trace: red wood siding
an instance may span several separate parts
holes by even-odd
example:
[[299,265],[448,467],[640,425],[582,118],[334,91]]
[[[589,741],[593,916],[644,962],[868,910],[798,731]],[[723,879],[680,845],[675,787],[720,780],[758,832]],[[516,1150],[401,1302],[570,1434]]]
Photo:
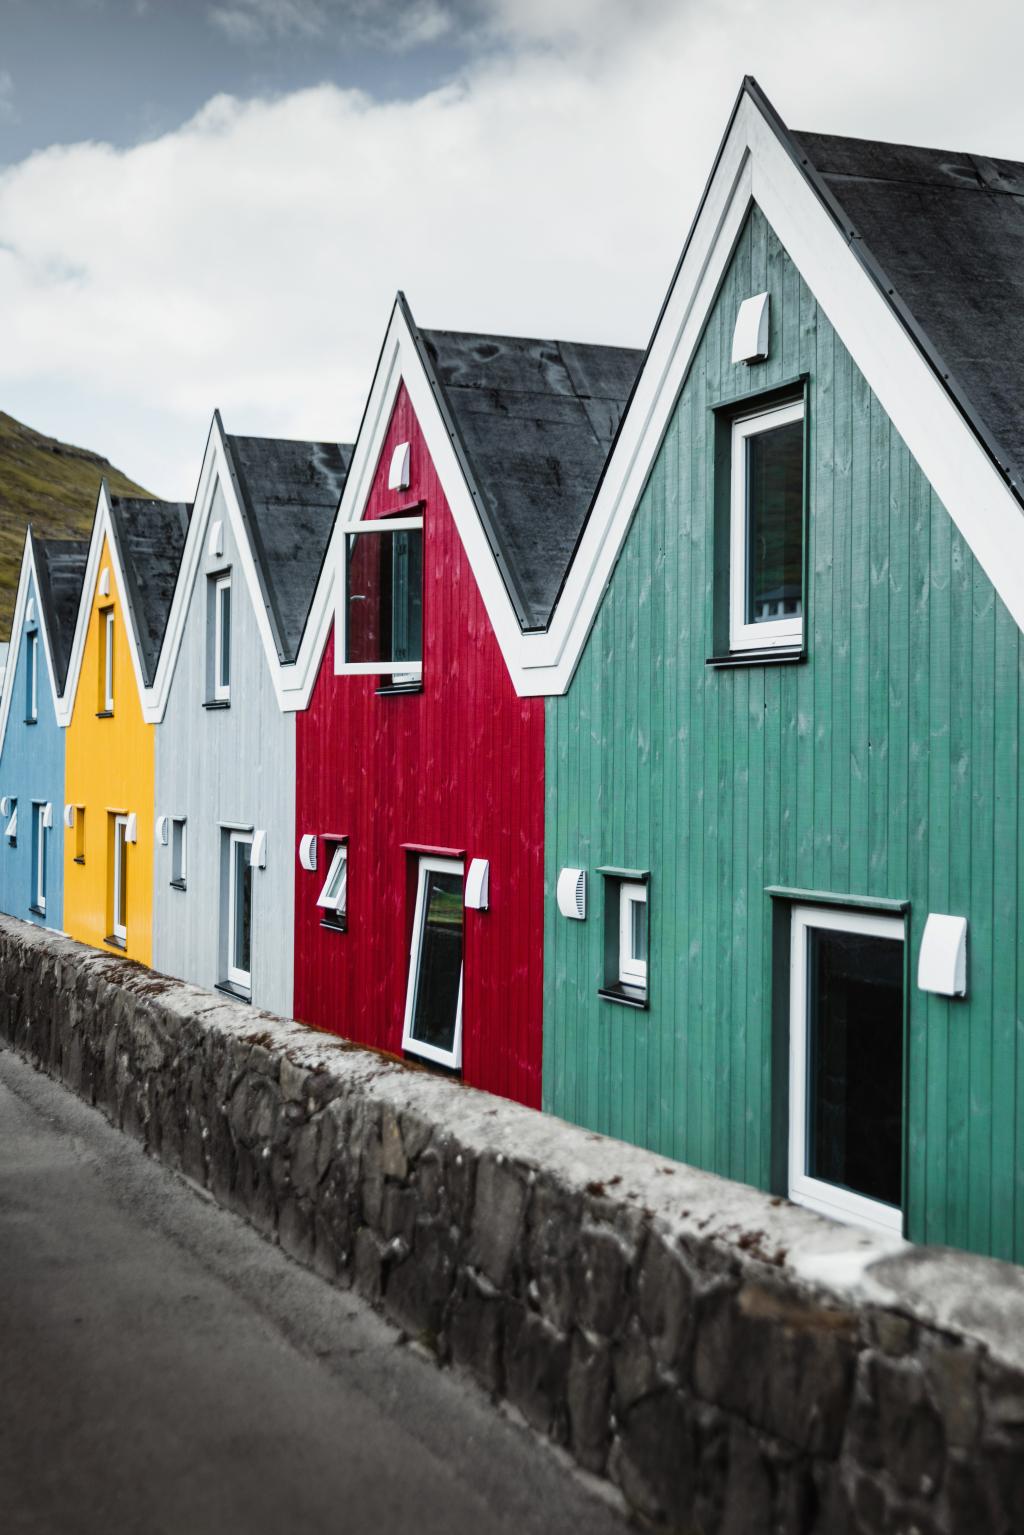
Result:
[[[463,1078],[470,1084],[539,1107],[540,1098],[543,939],[544,700],[517,698],[435,470],[403,386],[397,399],[366,515],[375,517],[421,499],[424,504],[423,693],[379,698],[379,678],[334,676],[333,641],[326,648],[309,709],[297,717],[297,832],[348,836],[348,932],[325,930],[315,901],[325,875],[323,851],[315,874],[298,868],[296,893],[295,1016],[353,1040],[397,1053],[401,1048],[413,906],[415,858],[408,845],[455,849],[490,861],[489,911],[466,911],[463,1007]],[[395,444],[411,443],[410,489],[389,493],[386,475]]]

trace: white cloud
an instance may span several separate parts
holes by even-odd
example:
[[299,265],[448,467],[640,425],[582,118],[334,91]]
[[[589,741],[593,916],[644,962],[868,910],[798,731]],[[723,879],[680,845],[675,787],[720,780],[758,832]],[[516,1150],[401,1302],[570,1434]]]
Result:
[[[644,11],[596,0],[589,12],[603,19],[586,39],[584,1],[491,0],[491,27],[524,30],[519,43],[493,50],[448,88],[392,104],[326,85],[267,102],[216,98],[177,132],[124,151],[95,143],[48,150],[0,173],[0,402],[38,426],[97,447],[151,488],[166,495],[191,495],[212,409],[221,406],[229,430],[349,439],[355,431],[395,289],[404,287],[421,324],[638,344],[646,341],[745,68],[752,69],[793,126],[936,143],[1024,159],[1024,126],[1014,74],[1024,27],[1015,21],[993,47],[982,0],[970,10],[919,0],[828,8],[798,0],[762,7],[745,0],[720,0],[713,12],[654,4]],[[621,11],[645,16],[644,26],[622,26]],[[886,49],[867,46],[885,30]]]
[[[401,52],[438,41],[454,27],[457,7],[440,0],[324,0],[225,0],[210,7],[207,19],[232,40],[249,46],[278,38],[315,39],[339,36],[365,44]],[[462,0],[471,9],[490,0]]]

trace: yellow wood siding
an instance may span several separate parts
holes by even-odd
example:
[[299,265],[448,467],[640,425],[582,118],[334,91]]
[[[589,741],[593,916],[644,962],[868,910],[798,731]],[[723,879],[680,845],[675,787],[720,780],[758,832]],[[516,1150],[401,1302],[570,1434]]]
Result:
[[[127,937],[123,952],[142,963],[151,965],[154,817],[155,727],[145,723],[128,642],[127,621],[108,543],[104,540],[96,584],[91,594],[89,626],[66,747],[66,803],[85,807],[84,863],[75,860],[80,838],[72,833],[65,838],[65,880],[64,925],[71,937],[100,948],[122,952],[107,942],[113,927],[113,817],[117,812],[137,815],[137,841],[127,847]],[[103,611],[112,606],[115,616],[113,712],[102,718],[104,679]],[[99,594],[99,576],[105,568],[110,571],[110,596]]]

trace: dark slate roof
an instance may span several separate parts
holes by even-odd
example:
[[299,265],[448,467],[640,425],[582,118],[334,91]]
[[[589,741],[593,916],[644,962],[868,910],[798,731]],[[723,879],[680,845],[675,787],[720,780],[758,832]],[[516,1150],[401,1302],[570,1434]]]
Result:
[[224,435],[279,656],[283,663],[295,662],[353,454],[352,445]]
[[90,545],[88,540],[57,540],[41,538],[33,534],[33,542],[39,603],[48,638],[58,693],[64,692]]
[[149,499],[110,496],[111,517],[146,684],[151,685],[154,679],[173,596],[191,510],[190,505]]
[[792,134],[799,155],[806,155],[819,188],[839,206],[832,210],[881,289],[910,330],[981,440],[1020,494],[1024,493],[1024,306],[1024,165],[969,154],[804,133]]
[[539,630],[548,627],[644,354],[640,351],[617,347],[429,330],[418,333],[428,371],[433,374],[439,401],[460,452],[467,478],[523,630]]

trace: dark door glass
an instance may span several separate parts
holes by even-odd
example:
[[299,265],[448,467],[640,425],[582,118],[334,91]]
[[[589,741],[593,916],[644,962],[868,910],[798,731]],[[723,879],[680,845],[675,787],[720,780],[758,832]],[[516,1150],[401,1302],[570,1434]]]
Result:
[[463,955],[463,881],[461,873],[427,870],[423,876],[427,883],[412,1034],[416,1040],[448,1053],[454,1048]]
[[809,934],[808,1100],[808,1173],[813,1177],[896,1207],[901,1205],[903,1070],[903,980],[904,946],[899,940],[811,927]]
[[801,419],[771,430],[753,434],[747,438],[747,623],[772,622],[802,614],[804,427]]
[[251,896],[252,892],[251,843],[238,841],[235,845],[235,903],[234,907],[235,923],[233,967],[247,974],[251,972]]

